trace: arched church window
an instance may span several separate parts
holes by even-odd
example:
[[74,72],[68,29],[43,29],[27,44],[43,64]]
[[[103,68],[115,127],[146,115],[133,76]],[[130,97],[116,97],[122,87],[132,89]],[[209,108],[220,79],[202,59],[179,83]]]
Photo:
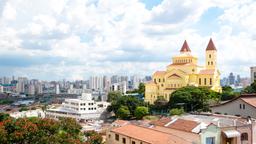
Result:
[[213,62],[211,62],[211,65],[213,65]]
[[211,58],[211,54],[209,54],[209,58]]
[[204,81],[204,85],[208,84],[207,83],[207,79],[205,77]]
[[210,65],[210,62],[208,62],[208,65]]
[[201,85],[201,78],[199,78],[199,85]]

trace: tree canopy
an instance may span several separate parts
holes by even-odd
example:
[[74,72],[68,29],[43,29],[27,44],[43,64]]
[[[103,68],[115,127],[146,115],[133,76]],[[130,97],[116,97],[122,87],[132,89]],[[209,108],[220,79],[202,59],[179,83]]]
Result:
[[169,103],[171,108],[177,108],[184,107],[184,110],[188,112],[189,111],[208,111],[209,109],[209,104],[220,100],[220,94],[209,89],[205,87],[200,87],[190,86],[186,86],[188,87],[183,87],[179,89],[172,93],[170,99]]
[[251,85],[246,87],[243,91],[243,93],[256,93],[256,81],[254,81]]
[[149,114],[149,111],[147,107],[142,106],[138,106],[135,110],[134,117],[135,115],[136,119],[141,119],[145,116]]
[[82,128],[76,121],[76,120],[69,118],[63,118],[57,121],[57,120],[50,119],[30,118],[20,118],[16,119],[9,117],[6,118],[4,114],[1,115],[5,117],[4,119],[2,118],[0,122],[0,143],[7,144],[14,144],[12,143],[21,144],[40,144],[44,143],[51,144],[63,144],[61,143],[70,144],[101,144],[99,143],[93,143],[89,141],[85,141],[84,138],[85,135],[81,132],[81,128]]
[[[122,97],[117,97],[117,99],[112,100],[111,104],[108,108],[109,113],[110,112],[113,111],[117,117],[122,118],[124,117],[120,115],[121,114],[120,112],[128,112],[129,110],[130,116],[128,117],[134,117],[135,109],[139,106],[145,106],[146,104],[141,100],[133,96],[120,96]],[[127,118],[126,116],[125,118]],[[118,112],[119,110],[119,113]]]

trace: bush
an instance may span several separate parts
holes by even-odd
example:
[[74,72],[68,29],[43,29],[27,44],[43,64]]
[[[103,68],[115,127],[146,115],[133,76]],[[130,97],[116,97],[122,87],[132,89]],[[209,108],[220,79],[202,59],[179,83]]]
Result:
[[183,108],[179,109],[177,108],[173,108],[175,109],[171,109],[169,112],[169,113],[171,116],[174,115],[182,115],[184,113],[184,109]]
[[131,113],[130,112],[127,106],[121,106],[117,111],[116,117],[117,116],[119,118],[124,119],[128,119],[129,118]]
[[143,106],[140,106],[135,109],[135,113],[134,114],[137,119],[141,119],[145,116],[149,114],[149,112],[148,108]]

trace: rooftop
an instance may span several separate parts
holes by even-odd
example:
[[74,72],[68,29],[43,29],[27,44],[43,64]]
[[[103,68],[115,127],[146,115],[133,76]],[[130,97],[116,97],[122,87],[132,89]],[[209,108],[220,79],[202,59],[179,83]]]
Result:
[[153,129],[142,127],[130,124],[122,127],[115,128],[111,130],[112,132],[130,137],[152,144],[191,144],[191,142],[182,137],[177,136],[167,133]]

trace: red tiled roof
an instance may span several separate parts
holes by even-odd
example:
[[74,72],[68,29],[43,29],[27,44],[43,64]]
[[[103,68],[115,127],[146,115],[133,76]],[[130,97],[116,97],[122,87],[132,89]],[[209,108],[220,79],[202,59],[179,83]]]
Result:
[[192,132],[192,131],[195,127],[199,125],[199,123],[194,121],[187,120],[181,119],[177,119],[177,120],[166,127],[174,129],[188,132]]
[[157,71],[153,74],[156,75],[162,75],[166,74],[166,71]]
[[117,120],[112,123],[120,126],[123,126],[130,123],[128,122],[130,121],[121,120]]
[[174,77],[172,76],[177,77],[181,78],[182,77],[176,74],[172,74],[172,75],[168,77]]
[[254,94],[243,94],[228,101],[224,103],[218,104],[210,107],[216,107],[230,103],[238,99],[240,99],[252,106],[255,107],[256,107],[256,93],[252,93]]
[[242,96],[240,97],[241,99],[242,100],[248,104],[256,108],[256,94],[254,94],[250,96],[246,95],[248,96]]
[[211,38],[207,46],[206,51],[211,50],[217,50]]
[[163,132],[156,130],[152,129],[129,124],[130,125],[125,125],[125,126],[113,129],[110,131],[112,132],[130,137],[138,140],[143,141],[150,144],[190,144],[192,143],[181,136],[182,137],[180,137]]
[[164,117],[156,121],[153,121],[151,124],[158,126],[163,126],[172,121],[172,119],[168,117]]
[[186,40],[185,40],[181,49],[180,52],[191,52],[191,51],[188,45]]
[[211,75],[214,74],[215,70],[216,69],[206,69],[204,70],[200,70],[199,74]]

